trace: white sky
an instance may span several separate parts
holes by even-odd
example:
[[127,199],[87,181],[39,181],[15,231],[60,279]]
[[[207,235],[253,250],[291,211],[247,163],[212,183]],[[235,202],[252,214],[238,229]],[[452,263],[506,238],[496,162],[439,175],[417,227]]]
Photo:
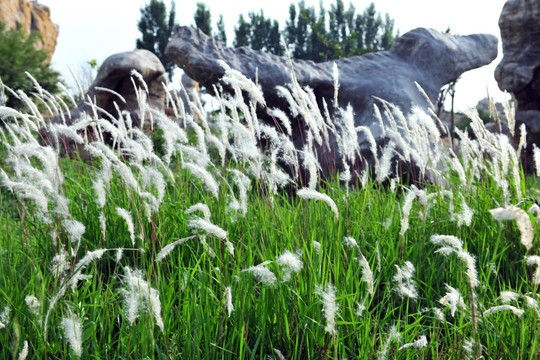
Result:
[[[100,63],[112,54],[135,49],[135,40],[141,36],[136,24],[140,17],[140,10],[150,0],[95,0],[89,1],[67,0],[38,0],[50,8],[52,20],[61,28],[57,45],[51,65],[61,72],[68,84],[72,84],[69,66],[77,76],[88,60],[95,59]],[[374,0],[376,10],[383,14],[388,13],[395,21],[395,27],[402,34],[417,27],[425,27],[443,31],[450,27],[453,34],[466,35],[474,33],[490,33],[500,38],[498,20],[505,0]],[[206,3],[211,12],[214,29],[220,14],[224,16],[229,46],[234,36],[234,30],[241,12],[245,16],[252,11],[258,12],[263,8],[265,16],[279,21],[282,29],[288,16],[288,6],[297,0],[248,1],[225,0],[200,0]],[[505,97],[498,88],[494,78],[494,69],[503,56],[499,41],[499,57],[491,64],[482,68],[465,73],[458,83],[456,91],[456,108],[461,109],[476,105],[477,101],[486,96],[488,90],[490,95],[498,99]],[[176,0],[177,21],[182,25],[190,25],[194,23],[193,18],[197,1]],[[343,0],[347,9],[351,1],[359,14],[373,1],[368,0]],[[320,0],[305,0],[306,6],[314,6],[319,9]],[[336,0],[322,0],[324,7],[329,10],[331,4],[335,4]],[[170,0],[164,0],[170,10]]]

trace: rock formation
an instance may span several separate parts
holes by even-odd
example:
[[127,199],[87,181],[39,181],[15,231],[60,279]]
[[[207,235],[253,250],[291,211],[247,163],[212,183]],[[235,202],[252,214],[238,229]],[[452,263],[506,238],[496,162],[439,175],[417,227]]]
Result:
[[501,90],[511,92],[517,105],[516,112],[516,128],[524,123],[527,129],[527,139],[528,145],[523,160],[526,172],[532,172],[534,168],[534,163],[532,155],[532,144],[540,145],[540,16],[540,2],[536,0],[508,0],[504,6],[499,21],[504,56],[501,62],[496,68],[495,77]]
[[37,44],[37,49],[46,49],[49,53],[49,57],[48,61],[50,61],[55,49],[59,32],[58,26],[53,23],[50,16],[50,11],[47,6],[40,4],[36,1],[20,0],[2,0],[0,3],[0,22],[4,23],[8,29],[14,28],[19,25],[29,34],[38,31],[41,35],[41,39]]
[[[68,126],[75,123],[86,114],[92,116],[94,111],[87,101],[89,99],[105,112],[100,112],[99,116],[107,119],[107,113],[116,118],[120,117],[117,109],[128,112],[133,122],[133,126],[141,126],[141,120],[145,114],[141,114],[134,83],[138,88],[145,89],[145,85],[141,83],[137,76],[132,76],[133,69],[141,75],[148,89],[146,101],[153,109],[165,112],[166,100],[166,91],[163,85],[168,83],[167,75],[163,66],[158,57],[148,50],[136,50],[115,54],[108,57],[101,66],[95,79],[84,96],[84,100],[68,114],[58,115],[51,120],[52,123],[61,123],[65,121]],[[41,130],[41,140],[54,146],[57,141],[51,141],[50,135],[46,129]],[[125,102],[117,95],[121,95]]]
[[[338,105],[343,108],[350,104],[354,108],[355,126],[368,126],[380,146],[387,140],[380,129],[379,123],[373,113],[374,105],[383,99],[396,105],[407,115],[415,105],[427,109],[429,104],[416,87],[415,81],[422,87],[434,104],[442,86],[455,80],[464,72],[490,63],[497,56],[497,37],[481,34],[465,36],[454,36],[419,27],[401,36],[390,50],[321,63],[299,60],[292,62],[299,85],[311,87],[320,105],[325,98],[327,104],[332,104],[334,95],[333,66],[334,61],[339,69],[339,90]],[[243,47],[235,49],[223,47],[220,42],[209,38],[201,32],[189,27],[178,27],[166,49],[166,54],[191,77],[210,90],[224,74],[224,70],[217,60],[222,60],[231,67],[253,80],[257,77],[264,94],[268,107],[288,108],[275,93],[275,86],[291,83],[291,70],[286,58]],[[334,168],[338,158],[337,150],[319,157],[323,171]],[[302,119],[296,118],[293,125],[293,139],[304,139]],[[369,140],[360,132],[358,138],[361,151],[369,148]]]

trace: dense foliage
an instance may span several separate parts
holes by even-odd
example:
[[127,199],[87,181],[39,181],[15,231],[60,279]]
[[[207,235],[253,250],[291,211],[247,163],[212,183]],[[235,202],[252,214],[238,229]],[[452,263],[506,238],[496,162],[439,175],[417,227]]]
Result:
[[[282,33],[293,57],[297,59],[311,60],[318,62],[361,54],[374,51],[386,50],[390,48],[398,34],[394,33],[394,21],[387,13],[383,19],[372,2],[362,13],[356,13],[356,9],[352,2],[346,10],[343,0],[337,0],[327,11],[321,3],[318,13],[315,7],[307,7],[304,1],[289,6],[289,16],[283,29],[281,29],[278,22],[267,17],[262,10],[258,13],[250,12],[246,17],[241,13],[235,30],[235,37],[232,43],[234,47],[247,46],[257,50],[263,50],[281,56],[284,52],[281,40]],[[210,9],[203,4],[199,3],[195,17],[196,26],[210,37],[212,33]],[[218,39],[226,44],[223,28],[223,18],[218,23]]]
[[[24,358],[251,359],[536,359],[540,353],[540,255],[540,209],[534,199],[540,198],[537,177],[525,178],[519,163],[524,137],[515,149],[507,136],[488,132],[476,112],[470,111],[472,137],[457,130],[455,152],[443,141],[432,115],[425,113],[403,114],[389,105],[381,112],[381,129],[390,135],[388,141],[361,151],[356,140],[360,132],[372,136],[370,128],[353,126],[349,109],[337,109],[332,118],[314,102],[311,90],[295,84],[282,88],[280,93],[305,122],[304,144],[293,145],[291,118],[275,109],[268,109],[258,86],[237,72],[229,69],[222,80],[233,89],[232,94],[219,93],[219,112],[207,115],[198,101],[182,104],[170,97],[174,118],[150,108],[141,95],[140,109],[147,109],[148,133],[133,127],[131,119],[123,113],[116,118],[97,110],[74,125],[48,124],[52,145],[73,144],[61,152],[36,142],[37,130],[43,119],[28,101],[29,114],[0,108],[7,124],[0,132],[0,358]],[[332,178],[320,179],[317,149],[330,138],[337,144],[342,170]],[[395,166],[418,169],[419,187],[401,180]],[[251,108],[272,113],[283,126],[278,129],[261,122]],[[52,109],[61,109],[60,99],[36,93],[36,97]],[[375,159],[371,170],[357,160],[368,155]],[[540,170],[540,149],[536,148],[536,168]],[[307,178],[297,176],[301,168]]]
[[[60,74],[51,67],[48,61],[49,53],[45,50],[36,48],[36,42],[39,40],[40,34],[36,32],[29,35],[20,27],[11,29],[7,29],[4,23],[0,23],[0,82],[14,91],[21,90],[26,93],[34,91],[35,85],[34,81],[27,73],[31,75],[41,86],[45,90],[51,93],[57,93],[59,90],[59,85]],[[0,104],[19,109],[23,106],[18,96],[5,89],[0,88],[0,92],[2,97]]]
[[165,49],[170,39],[176,23],[175,19],[176,15],[174,1],[172,2],[171,9],[167,15],[166,5],[160,0],[151,0],[145,7],[141,8],[141,17],[137,24],[138,28],[141,33],[141,38],[136,40],[136,49],[145,49],[153,52],[159,58],[170,78],[172,77],[175,66],[172,60],[165,56]]

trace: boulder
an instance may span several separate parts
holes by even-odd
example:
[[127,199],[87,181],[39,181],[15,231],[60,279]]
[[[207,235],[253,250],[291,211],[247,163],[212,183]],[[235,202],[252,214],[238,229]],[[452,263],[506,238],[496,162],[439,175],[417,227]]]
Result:
[[[115,104],[123,111],[128,111],[134,120],[136,126],[140,126],[141,115],[135,86],[144,89],[144,85],[131,72],[136,71],[141,75],[148,88],[147,101],[150,106],[160,111],[164,111],[166,103],[166,91],[162,84],[168,84],[168,79],[164,68],[158,57],[148,50],[135,50],[112,55],[105,59],[99,70],[95,79],[87,91],[82,102],[69,113],[68,122],[76,122],[83,112],[92,114],[92,109],[86,102],[89,97],[99,108],[115,116],[119,116]],[[125,101],[124,103],[116,94],[102,89],[109,89],[121,95]],[[60,117],[55,117],[52,122],[61,122]]]
[[510,0],[505,3],[499,19],[503,51],[503,58],[495,71],[495,77],[501,90],[511,92],[516,103],[516,128],[525,123],[527,130],[527,141],[528,145],[523,156],[524,169],[531,174],[534,170],[533,151],[532,144],[540,145],[540,19],[540,2],[536,0]]
[[[165,112],[167,94],[163,84],[168,85],[168,79],[164,68],[158,57],[148,50],[136,50],[115,54],[108,57],[101,66],[95,79],[84,96],[84,100],[79,103],[76,108],[72,109],[68,114],[58,115],[51,120],[52,123],[65,123],[70,125],[75,123],[87,115],[93,116],[93,108],[88,102],[89,98],[100,109],[104,110],[104,112],[99,111],[98,116],[108,119],[108,115],[119,118],[118,109],[123,112],[127,111],[130,115],[133,126],[141,127],[142,123],[146,114],[141,112],[135,87],[145,90],[147,86],[148,92],[144,91],[146,95],[146,102],[154,109]],[[52,140],[47,129],[42,129],[40,133],[42,142],[56,146],[57,142]],[[138,76],[134,76],[132,71],[138,72],[146,85],[142,84]],[[122,99],[117,95],[121,95]]]
[[41,38],[37,43],[37,48],[47,50],[49,54],[48,62],[50,61],[56,47],[59,30],[57,25],[52,22],[50,15],[50,11],[47,6],[40,4],[36,1],[20,0],[2,0],[0,3],[0,22],[4,23],[9,30],[19,26],[29,34],[36,32],[41,33]]
[[[355,126],[368,126],[380,146],[386,141],[373,112],[374,106],[382,99],[397,105],[406,115],[416,106],[426,109],[430,106],[416,86],[415,81],[422,87],[432,102],[436,102],[441,87],[455,80],[464,72],[490,63],[497,55],[497,38],[492,35],[479,34],[466,36],[455,36],[423,28],[417,28],[398,38],[390,50],[321,63],[299,60],[292,61],[298,84],[311,87],[320,105],[323,99],[329,104],[333,104],[334,89],[333,64],[337,64],[339,71],[339,90],[338,105],[343,108],[350,104],[353,108]],[[222,60],[233,69],[237,70],[260,85],[269,108],[275,107],[288,110],[282,99],[276,95],[275,86],[291,83],[291,70],[287,59],[260,51],[255,51],[245,47],[233,49],[223,47],[220,42],[208,37],[200,31],[189,27],[178,27],[173,35],[166,49],[166,54],[191,77],[210,90],[224,74],[224,70],[217,60]],[[335,167],[339,156],[337,150],[319,157],[323,173]],[[296,118],[293,127],[293,139],[305,139],[303,120]],[[361,131],[357,136],[361,151],[369,149],[369,141]]]

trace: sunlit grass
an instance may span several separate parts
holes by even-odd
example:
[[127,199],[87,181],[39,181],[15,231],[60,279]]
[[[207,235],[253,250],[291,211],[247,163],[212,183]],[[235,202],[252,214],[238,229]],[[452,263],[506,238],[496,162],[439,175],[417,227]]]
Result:
[[[497,221],[490,210],[511,206],[528,196],[538,197],[538,179],[522,175],[503,139],[487,138],[477,142],[462,137],[459,156],[441,152],[443,170],[425,165],[438,180],[415,186],[379,169],[374,169],[375,178],[354,177],[349,184],[337,176],[305,184],[293,175],[283,187],[271,145],[266,152],[255,147],[258,131],[269,133],[246,114],[238,116],[245,99],[233,99],[222,123],[215,132],[203,124],[211,118],[197,120],[186,114],[191,130],[175,130],[163,119],[154,138],[120,132],[113,152],[104,144],[86,143],[95,156],[89,161],[52,156],[47,162],[38,155],[52,153],[33,141],[35,133],[21,131],[36,119],[4,117],[2,167],[5,174],[0,194],[0,353],[3,358],[18,357],[27,341],[29,358],[94,358],[273,359],[431,358],[435,359],[498,358],[534,359],[539,356],[539,330],[538,283],[534,276],[538,266],[527,260],[538,254],[539,219],[527,214],[534,236],[531,248],[524,247],[517,221]],[[40,207],[23,183],[44,195],[47,207]],[[299,161],[311,178],[313,169]],[[163,147],[147,148],[151,140]],[[533,202],[519,205],[526,212]],[[68,331],[77,327],[80,320],[81,333]],[[20,144],[32,144],[33,153]],[[437,241],[439,234],[451,240]]]

